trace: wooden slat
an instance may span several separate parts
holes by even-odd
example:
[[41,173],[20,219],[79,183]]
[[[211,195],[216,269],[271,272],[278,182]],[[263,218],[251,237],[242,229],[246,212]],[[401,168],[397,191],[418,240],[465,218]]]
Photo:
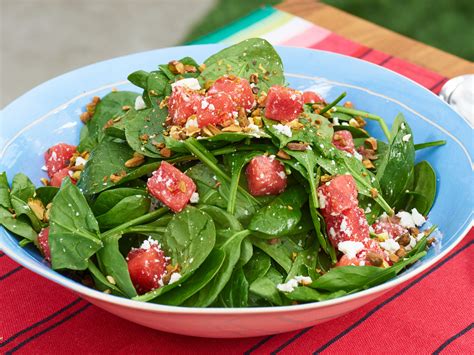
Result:
[[318,2],[313,0],[287,0],[276,7],[282,10],[306,19],[333,32],[359,43],[403,59],[431,70],[448,77],[452,77],[464,74],[470,74],[474,73],[474,63],[404,36],[330,6]]

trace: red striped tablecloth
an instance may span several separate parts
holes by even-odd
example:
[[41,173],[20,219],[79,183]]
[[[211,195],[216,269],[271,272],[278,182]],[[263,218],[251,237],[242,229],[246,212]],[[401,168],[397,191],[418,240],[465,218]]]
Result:
[[[473,309],[473,288],[474,280],[469,261],[474,260],[474,230],[470,231],[458,247],[440,262],[426,272],[365,306],[339,318],[314,327],[274,336],[240,339],[211,339],[195,338],[155,331],[119,318],[90,304],[71,292],[25,269],[0,252],[0,353],[36,353],[40,354],[87,353],[203,353],[249,354],[268,353],[296,354],[303,353],[348,353],[352,354],[381,353],[394,354],[447,353],[474,354]],[[311,48],[323,49],[356,57],[375,63],[407,76],[433,91],[438,92],[447,78],[400,59],[353,42],[320,27],[305,23],[304,34],[292,38],[299,45]],[[249,28],[260,19],[254,18]]]

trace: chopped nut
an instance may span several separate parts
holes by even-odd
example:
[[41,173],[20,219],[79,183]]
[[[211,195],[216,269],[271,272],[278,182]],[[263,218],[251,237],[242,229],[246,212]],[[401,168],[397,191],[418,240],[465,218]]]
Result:
[[257,102],[260,107],[264,107],[266,102],[267,95],[265,91],[264,93],[263,90],[257,100]]
[[111,290],[110,289],[106,289],[102,292],[106,294],[111,294]]
[[389,260],[395,263],[399,261],[399,257],[395,254],[391,253],[389,255]]
[[76,181],[80,179],[81,172],[79,169],[78,171],[74,171],[71,177],[72,179],[76,180]]
[[274,238],[269,240],[268,241],[268,242],[270,245],[274,245],[279,243],[280,241],[280,239],[278,238]]
[[183,128],[179,126],[171,126],[169,133],[172,138],[176,140],[181,140],[186,138],[186,137],[183,131]]
[[145,133],[145,134],[140,135],[139,138],[142,143],[147,143],[149,138],[149,135]]
[[50,183],[48,179],[46,178],[41,178],[40,180],[43,185],[45,186],[49,186]]
[[255,109],[251,114],[251,117],[261,117],[262,113],[261,109],[259,108]]
[[175,60],[170,62],[169,61],[168,66],[169,70],[174,74],[184,74],[185,70],[184,64],[178,61]]
[[160,155],[166,158],[167,158],[171,157],[172,153],[172,152],[169,148],[165,147],[160,150]]
[[365,143],[366,143],[371,146],[371,148],[375,151],[376,151],[378,147],[377,140],[375,138],[371,137],[366,139],[365,138]]
[[206,65],[204,63],[200,65],[198,69],[199,69],[200,72],[202,72],[206,69]]
[[207,126],[203,128],[202,129],[202,134],[205,136],[210,137],[214,136],[214,135],[211,130],[210,130],[208,126]]
[[350,101],[346,101],[343,105],[344,107],[349,108],[353,108],[353,103]]
[[197,72],[197,68],[195,66],[191,65],[184,65],[184,72],[187,73],[195,73]]
[[115,279],[111,276],[109,275],[107,275],[106,278],[109,283],[113,285],[117,284],[116,283]]
[[355,119],[353,118],[349,120],[349,125],[356,128],[360,128],[359,122]]
[[182,180],[180,180],[178,186],[181,192],[186,192],[187,189],[186,186],[185,182]]
[[285,151],[281,150],[279,150],[276,155],[277,156],[282,159],[286,160],[290,160],[291,158]]
[[131,106],[127,105],[123,105],[125,106],[122,106],[122,110],[125,111],[127,111],[131,109]]
[[291,121],[286,125],[292,129],[296,130],[300,130],[304,128],[304,125],[297,119]]
[[252,83],[256,84],[258,83],[258,79],[259,79],[258,73],[254,73],[250,75],[249,82]]
[[398,244],[401,246],[406,246],[410,244],[410,235],[406,233],[402,235],[397,239]]
[[[360,116],[356,116],[355,119],[358,123],[359,124],[359,128],[361,128],[365,127],[366,123],[366,121],[362,118]],[[367,133],[366,130],[365,132]]]
[[188,137],[190,137],[198,134],[201,130],[199,127],[191,126],[187,127],[185,127],[184,132],[185,130],[185,135]]
[[47,222],[49,221],[50,212],[53,204],[52,203],[51,201],[50,203],[46,205],[46,210],[44,216],[44,221]]
[[45,208],[41,200],[37,199],[30,198],[27,203],[28,205],[35,215],[39,220],[44,220]]
[[256,87],[251,88],[253,94],[256,95],[258,94],[259,90],[259,88],[255,86]]
[[330,175],[325,174],[323,175],[322,175],[320,179],[321,183],[325,183],[331,181],[333,177]]
[[226,127],[222,129],[222,132],[242,132],[242,128],[240,126],[233,124],[231,125]]
[[155,148],[160,149],[164,148],[165,147],[165,143],[161,142],[151,141],[151,143]]
[[308,143],[296,142],[291,142],[287,144],[287,148],[293,151],[305,151],[307,150],[309,145]]
[[97,105],[101,100],[99,96],[94,96],[92,100],[92,104],[93,103]]
[[365,168],[370,169],[376,168],[375,167],[372,162],[368,159],[363,159],[362,162]]
[[103,127],[103,129],[106,129],[112,126],[113,126],[114,122],[113,119],[109,119]]
[[432,238],[428,238],[427,241],[427,245],[430,246],[437,241],[436,240],[434,237],[430,237]]
[[402,246],[401,245],[400,249],[397,250],[395,254],[400,258],[402,258],[406,255],[406,251],[404,247]]
[[84,112],[80,115],[80,119],[84,124],[88,122],[92,117],[90,113],[88,112]]
[[133,155],[133,157],[125,162],[125,167],[130,168],[139,166],[143,164],[145,160],[144,156],[143,155],[136,152],[134,152]]
[[293,210],[293,207],[291,205],[289,205],[287,206],[288,210],[291,210],[289,211]]
[[374,252],[368,252],[366,256],[366,259],[371,265],[379,267],[380,266],[383,264],[383,258],[378,254]]
[[164,284],[168,284],[170,280],[172,274],[180,271],[180,267],[177,263],[177,265],[167,265],[166,268],[166,272],[164,276],[163,275],[162,280]]
[[372,198],[376,199],[378,196],[378,190],[375,188],[371,188],[370,192],[372,197]]
[[119,182],[123,177],[127,175],[125,171],[123,170],[118,173],[112,174],[111,173],[110,178],[109,176],[111,182],[114,183],[114,184]]
[[207,90],[212,87],[213,83],[214,85],[214,80],[207,80],[204,84],[204,88]]
[[412,228],[408,228],[410,234],[416,236],[420,233],[419,229],[415,227],[410,227]]
[[296,252],[292,252],[291,258],[293,262],[294,261],[298,255]]
[[221,130],[215,126],[213,125],[208,125],[207,128],[211,131],[213,135],[216,135],[221,133]]

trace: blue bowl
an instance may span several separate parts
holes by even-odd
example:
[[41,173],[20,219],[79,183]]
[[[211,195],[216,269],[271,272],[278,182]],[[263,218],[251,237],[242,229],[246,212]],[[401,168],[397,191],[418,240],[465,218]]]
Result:
[[[347,91],[347,99],[353,102],[357,108],[378,114],[390,124],[398,113],[403,113],[413,129],[415,143],[442,139],[447,141],[446,146],[422,150],[417,155],[417,161],[428,160],[438,175],[438,189],[435,204],[429,216],[430,222],[439,226],[442,236],[438,235],[439,241],[425,257],[395,279],[369,290],[335,300],[306,305],[279,308],[296,310],[344,302],[369,294],[389,289],[423,271],[445,255],[459,243],[472,224],[473,179],[473,141],[472,128],[468,122],[434,94],[412,81],[391,71],[358,59],[322,51],[285,47],[276,48],[283,59],[286,76],[290,86],[301,90],[313,88],[329,101],[335,98],[343,91]],[[113,89],[140,91],[126,80],[128,74],[138,69],[155,70],[158,64],[186,56],[192,56],[199,62],[221,49],[224,45],[201,45],[169,48],[140,53],[97,63],[68,73],[44,83],[20,97],[5,108],[1,113],[0,152],[0,171],[6,171],[10,179],[16,172],[24,172],[38,185],[45,173],[41,171],[44,150],[59,142],[78,143],[81,125],[79,115],[93,96],[103,96]],[[162,310],[186,312],[223,314],[236,313],[242,314],[246,310],[222,309],[187,309],[150,304],[137,306],[135,301],[121,299],[89,289],[55,272],[46,265],[35,248],[20,248],[17,238],[0,227],[0,248],[13,259],[35,272],[83,295],[90,300],[98,299],[102,301],[158,311]],[[381,138],[382,133],[376,124],[369,122],[368,130]],[[268,308],[257,309],[247,309],[248,313],[269,312]],[[245,335],[267,334],[277,330],[250,333]],[[299,328],[294,326],[284,330]],[[299,327],[307,325],[300,323]]]

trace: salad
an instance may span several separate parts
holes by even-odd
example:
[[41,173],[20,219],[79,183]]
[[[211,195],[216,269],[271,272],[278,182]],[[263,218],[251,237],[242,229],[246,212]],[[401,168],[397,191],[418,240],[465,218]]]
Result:
[[[79,118],[84,122],[78,145],[59,143],[45,151],[44,186],[37,187],[22,173],[15,175],[10,184],[5,173],[0,174],[0,224],[17,236],[21,246],[35,245],[53,269],[100,291],[140,301],[188,307],[236,307],[279,306],[327,300],[360,291],[387,281],[424,256],[434,239],[430,236],[437,227],[424,224],[436,196],[436,175],[428,161],[415,163],[415,151],[443,144],[442,141],[415,144],[409,124],[400,113],[390,129],[380,116],[356,109],[343,93],[330,103],[316,92],[296,90],[287,86],[280,57],[268,42],[257,38],[247,40],[216,53],[200,64],[188,57],[162,64],[153,72],[137,71],[129,75],[128,80],[141,89],[140,93],[114,90],[102,98],[94,97]],[[386,139],[375,139],[367,129],[368,120],[372,128],[378,124]]]

